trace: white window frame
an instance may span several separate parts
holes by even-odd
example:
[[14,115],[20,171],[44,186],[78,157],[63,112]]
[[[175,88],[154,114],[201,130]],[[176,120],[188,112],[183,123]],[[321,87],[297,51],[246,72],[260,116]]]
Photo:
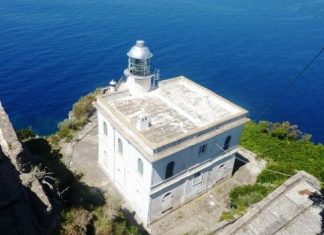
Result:
[[106,136],[108,136],[108,126],[106,121],[103,121],[103,134]]
[[142,176],[143,176],[144,170],[144,166],[143,161],[139,158],[138,157],[137,164],[137,172]]
[[121,155],[123,155],[123,143],[121,138],[118,138],[117,142],[118,146],[118,153]]
[[196,172],[193,177],[193,185],[196,185],[202,183],[203,178],[203,174],[200,172]]

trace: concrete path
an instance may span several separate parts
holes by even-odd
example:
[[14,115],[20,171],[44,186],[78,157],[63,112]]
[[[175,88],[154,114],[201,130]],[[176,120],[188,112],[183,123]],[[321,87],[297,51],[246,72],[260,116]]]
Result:
[[101,189],[107,196],[112,197],[117,200],[115,201],[121,202],[123,201],[121,196],[116,190],[109,180],[103,172],[98,164],[98,134],[97,119],[93,118],[91,122],[86,125],[82,131],[78,134],[77,141],[70,146],[71,150],[71,154],[70,158],[66,159],[66,163],[71,170],[82,174],[83,176],[81,180],[88,185]]
[[70,169],[80,172],[84,175],[83,179],[88,185],[98,187],[103,189],[109,184],[106,177],[101,170],[98,170],[99,166],[97,161],[98,159],[98,154],[97,137],[98,129],[96,125],[94,128],[77,143],[74,146],[72,157],[70,163]]

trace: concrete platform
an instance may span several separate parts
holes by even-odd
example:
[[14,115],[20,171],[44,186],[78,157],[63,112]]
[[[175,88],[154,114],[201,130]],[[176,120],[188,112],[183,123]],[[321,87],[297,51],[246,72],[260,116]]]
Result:
[[93,118],[91,122],[80,132],[76,138],[76,141],[69,146],[71,150],[71,156],[66,163],[71,170],[82,174],[83,176],[81,180],[85,182],[87,185],[95,187],[100,189],[109,197],[113,196],[118,201],[122,201],[122,198],[101,169],[98,163],[98,136],[97,118]]

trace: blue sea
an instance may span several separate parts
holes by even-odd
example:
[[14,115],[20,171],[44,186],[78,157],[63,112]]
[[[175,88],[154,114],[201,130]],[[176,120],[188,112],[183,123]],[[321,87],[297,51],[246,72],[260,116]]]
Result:
[[[84,95],[98,87],[106,86],[111,79],[118,79],[127,65],[126,53],[137,39],[144,39],[154,55],[153,66],[160,69],[162,78],[184,75],[249,110],[251,119],[278,121],[288,120],[307,133],[311,133],[315,142],[324,142],[324,53],[315,61],[304,74],[289,86],[290,82],[311,60],[324,45],[324,0],[155,0],[50,0],[2,0],[0,6],[0,99],[9,114],[16,128],[31,127],[44,136],[55,131],[59,121],[65,118],[72,105],[80,96]],[[269,108],[263,111],[270,104]]]

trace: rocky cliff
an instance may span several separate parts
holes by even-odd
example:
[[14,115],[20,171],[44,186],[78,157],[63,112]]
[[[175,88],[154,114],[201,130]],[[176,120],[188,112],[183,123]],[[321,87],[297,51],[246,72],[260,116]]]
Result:
[[50,234],[53,229],[56,225],[59,212],[59,201],[55,197],[55,193],[51,192],[44,185],[43,178],[45,174],[38,167],[33,165],[30,156],[19,140],[6,112],[0,102],[0,192],[0,230],[3,235],[9,234],[13,235],[17,234],[22,235],[27,235]]

